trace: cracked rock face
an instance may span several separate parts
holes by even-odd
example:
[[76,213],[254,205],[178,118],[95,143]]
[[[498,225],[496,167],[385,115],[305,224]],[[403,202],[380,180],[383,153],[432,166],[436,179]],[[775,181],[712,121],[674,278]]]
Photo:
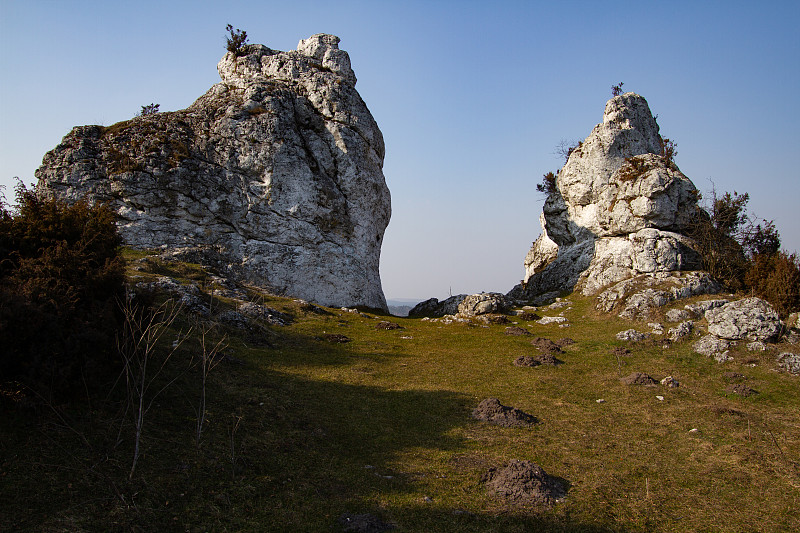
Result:
[[581,289],[584,294],[594,294],[610,284],[643,273],[695,270],[701,266],[700,256],[694,249],[694,243],[685,235],[696,213],[697,189],[673,162],[662,156],[662,142],[656,122],[645,99],[635,93],[627,93],[608,100],[602,121],[572,152],[557,176],[554,189],[548,194],[540,221],[543,231],[525,258],[526,275],[522,285],[512,290],[511,297],[528,299],[544,292]]
[[227,52],[218,65],[221,81],[185,110],[138,117],[109,127],[91,126],[76,127],[47,155],[37,173],[40,193],[72,200],[84,197],[113,204],[120,216],[119,228],[128,245],[145,248],[205,247],[229,264],[230,274],[273,291],[331,306],[365,306],[387,309],[379,275],[380,247],[391,214],[390,195],[383,176],[384,143],[380,130],[355,88],[356,79],[346,52],[338,48],[339,37],[320,34],[300,41],[297,51],[279,52],[262,45],[249,45],[241,58]]

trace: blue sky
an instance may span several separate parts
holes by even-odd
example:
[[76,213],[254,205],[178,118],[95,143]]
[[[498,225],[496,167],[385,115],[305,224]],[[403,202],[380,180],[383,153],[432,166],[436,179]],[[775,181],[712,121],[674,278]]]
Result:
[[800,171],[797,165],[796,121],[800,118],[800,1],[724,2],[436,1],[299,1],[153,2],[0,0],[0,183],[11,189],[15,175],[30,183],[42,157],[75,125],[112,123],[132,117],[144,104],[159,103],[163,112],[186,107],[219,80],[215,66],[224,53],[226,23],[247,31],[251,42],[282,50],[294,49],[300,39],[322,32],[339,35],[358,78],[357,88],[380,125],[388,148],[383,172],[392,193],[393,215],[385,237],[380,270],[387,298],[444,298],[451,292],[507,291],[524,276],[523,257],[540,231],[538,220],[544,197],[534,189],[543,174],[562,165],[553,150],[562,139],[583,139],[600,120],[613,83],[646,97],[664,135],[678,143],[677,164],[699,189],[749,192],[751,212],[775,222],[786,249],[800,251]]

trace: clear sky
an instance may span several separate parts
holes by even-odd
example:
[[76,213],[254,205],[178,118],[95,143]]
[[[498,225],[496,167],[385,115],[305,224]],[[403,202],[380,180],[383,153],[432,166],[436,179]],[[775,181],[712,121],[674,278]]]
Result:
[[462,292],[507,291],[524,276],[523,258],[540,231],[538,220],[544,197],[534,189],[543,174],[563,164],[554,151],[561,139],[582,140],[600,120],[613,83],[646,97],[664,136],[677,141],[677,164],[699,189],[749,192],[751,212],[775,222],[787,250],[800,252],[800,175],[796,137],[800,108],[800,1],[669,1],[415,1],[158,1],[0,0],[0,181],[10,198],[14,175],[31,184],[43,155],[76,125],[109,124],[132,117],[144,104],[159,103],[163,112],[187,107],[219,79],[215,66],[224,53],[226,24],[248,31],[249,41],[282,50],[295,49],[299,40],[316,33],[338,34],[358,77],[358,89],[384,133],[387,148],[384,173],[392,195],[393,216],[385,236],[381,262],[383,287],[388,298],[441,298]]

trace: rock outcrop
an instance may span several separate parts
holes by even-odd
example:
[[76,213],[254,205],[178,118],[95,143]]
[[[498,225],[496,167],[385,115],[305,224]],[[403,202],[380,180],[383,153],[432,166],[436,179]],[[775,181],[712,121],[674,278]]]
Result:
[[382,133],[355,88],[356,79],[347,53],[338,48],[339,37],[320,34],[301,41],[296,51],[280,52],[261,45],[248,45],[240,58],[228,52],[217,66],[222,80],[185,110],[141,116],[109,127],[91,126],[75,127],[54,150],[47,153],[37,174],[40,193],[70,200],[86,197],[92,201],[110,202],[120,216],[119,228],[127,244],[135,247],[204,250],[228,267],[228,274],[274,291],[331,306],[365,306],[387,309],[379,275],[380,247],[391,213],[390,196],[382,171],[384,148]]
[[670,158],[669,147],[659,135],[659,128],[644,98],[634,93],[627,93],[608,100],[602,123],[597,125],[588,137],[575,148],[558,174],[546,200],[540,220],[543,231],[525,258],[526,274],[522,284],[512,289],[508,296],[520,300],[530,300],[543,293],[578,289],[587,295],[595,294],[608,285],[637,275],[699,269],[702,263],[693,242],[686,234],[697,211],[697,189]]
[[731,302],[705,311],[705,317],[708,323],[708,329],[709,333],[719,338],[730,340],[775,341],[783,328],[778,315],[768,302],[755,297],[751,297]]

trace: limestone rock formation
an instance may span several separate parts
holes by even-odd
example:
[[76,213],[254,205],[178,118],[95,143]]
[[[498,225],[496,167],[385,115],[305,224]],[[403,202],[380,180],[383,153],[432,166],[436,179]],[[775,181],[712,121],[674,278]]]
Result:
[[212,254],[238,278],[272,290],[330,306],[365,306],[387,309],[379,275],[380,247],[391,213],[390,196],[382,171],[384,148],[383,135],[355,87],[356,79],[347,53],[338,48],[339,37],[320,34],[301,41],[296,51],[280,52],[261,45],[248,45],[244,57],[227,53],[217,65],[221,80],[187,109],[138,117],[109,127],[91,126],[75,127],[56,148],[48,153],[36,174],[41,194],[73,200],[83,197],[112,204],[120,216],[119,228],[127,244],[137,247],[177,249],[192,247]]
[[723,339],[732,340],[770,341],[776,340],[782,329],[782,325],[777,314],[768,302],[755,297],[751,297],[727,303],[719,307],[713,308],[705,312],[709,333]]
[[635,93],[627,93],[608,100],[602,122],[571,153],[547,197],[540,220],[543,231],[525,258],[526,275],[522,284],[512,289],[508,296],[521,300],[530,300],[543,293],[579,289],[586,295],[594,294],[611,284],[640,274],[700,269],[700,257],[686,233],[696,213],[697,189],[673,162],[645,99]]

